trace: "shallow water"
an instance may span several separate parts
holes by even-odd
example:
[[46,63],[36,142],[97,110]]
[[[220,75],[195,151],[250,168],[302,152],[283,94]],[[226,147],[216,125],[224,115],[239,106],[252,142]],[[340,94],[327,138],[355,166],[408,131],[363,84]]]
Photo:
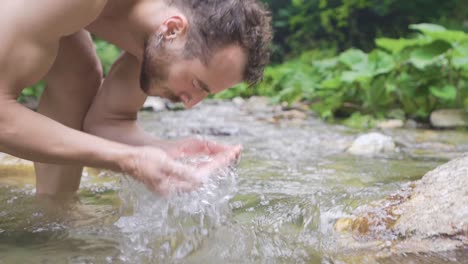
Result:
[[[468,151],[468,134],[461,131],[389,130],[382,133],[393,136],[399,146],[397,152],[373,158],[351,156],[343,152],[357,135],[345,127],[325,124],[310,116],[306,120],[296,119],[273,122],[275,114],[272,108],[246,104],[240,107],[230,103],[209,102],[189,111],[154,113],[140,113],[140,122],[147,131],[164,138],[176,138],[196,135],[232,144],[241,143],[245,147],[239,166],[219,171],[201,190],[188,194],[181,194],[165,199],[158,197],[130,179],[113,173],[88,169],[77,197],[65,205],[34,198],[32,169],[26,165],[4,163],[0,168],[0,263],[220,263],[341,263],[376,263],[376,259],[364,252],[347,259],[336,245],[334,227],[335,220],[348,216],[356,207],[384,197],[398,190],[407,183],[418,179],[430,170],[450,159]],[[377,260],[382,263],[461,263],[468,256],[465,252],[395,256]]]

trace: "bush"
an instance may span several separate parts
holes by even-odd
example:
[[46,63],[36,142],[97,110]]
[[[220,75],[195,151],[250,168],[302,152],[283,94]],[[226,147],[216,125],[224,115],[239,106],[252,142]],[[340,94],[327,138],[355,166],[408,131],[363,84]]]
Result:
[[360,113],[364,116],[370,115],[376,117],[408,117],[426,119],[433,110],[443,108],[463,107],[468,108],[468,34],[461,31],[448,30],[442,26],[431,24],[417,24],[409,27],[419,32],[416,37],[398,39],[380,38],[375,41],[378,48],[368,53],[358,49],[350,49],[335,56],[327,56],[333,52],[327,51],[322,54],[318,51],[305,53],[301,57],[266,69],[264,82],[250,90],[244,84],[220,95],[217,97],[249,96],[254,95],[271,96],[275,101],[291,103],[301,100],[305,101],[324,118],[347,117],[356,112]]

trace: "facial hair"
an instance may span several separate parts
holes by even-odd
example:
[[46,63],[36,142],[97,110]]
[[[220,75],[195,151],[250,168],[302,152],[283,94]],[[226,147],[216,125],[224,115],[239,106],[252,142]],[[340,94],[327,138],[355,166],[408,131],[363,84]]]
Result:
[[160,33],[151,35],[145,42],[144,47],[143,61],[141,66],[140,79],[140,88],[147,94],[151,91],[153,95],[168,99],[173,102],[181,102],[180,98],[172,92],[168,86],[167,87],[170,66],[176,57],[174,54],[167,49],[162,33]]

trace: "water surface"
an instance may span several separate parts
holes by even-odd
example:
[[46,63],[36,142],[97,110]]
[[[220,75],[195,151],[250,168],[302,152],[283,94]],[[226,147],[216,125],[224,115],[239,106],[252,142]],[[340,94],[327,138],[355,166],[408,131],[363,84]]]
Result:
[[[332,263],[343,261],[350,263],[375,263],[376,259],[363,253],[357,257],[347,259],[336,246],[334,224],[337,219],[348,216],[360,205],[383,198],[399,189],[407,183],[421,178],[426,172],[468,150],[468,134],[462,131],[438,131],[398,129],[381,132],[393,137],[399,146],[396,152],[373,158],[351,156],[344,151],[357,136],[356,132],[341,126],[325,124],[313,117],[286,119],[272,108],[255,103],[238,106],[230,102],[208,102],[192,110],[156,113],[144,112],[140,114],[140,122],[145,129],[156,136],[166,138],[197,136],[233,144],[242,143],[244,150],[240,164],[235,169],[229,168],[219,172],[199,191],[163,199],[149,192],[146,188],[124,176],[109,172],[87,169],[78,196],[65,204],[35,199],[33,174],[31,166],[5,162],[0,167],[0,263],[221,263]],[[417,254],[378,259],[382,263],[461,263],[467,252],[453,252],[444,254]]]

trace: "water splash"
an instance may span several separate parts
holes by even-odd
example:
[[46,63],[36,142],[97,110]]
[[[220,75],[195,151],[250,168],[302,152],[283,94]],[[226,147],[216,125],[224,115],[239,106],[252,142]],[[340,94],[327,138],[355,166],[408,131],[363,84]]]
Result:
[[179,193],[166,198],[162,198],[146,189],[143,185],[127,177],[123,177],[122,187],[119,195],[124,202],[122,209],[123,215],[115,224],[120,229],[124,236],[120,248],[122,261],[131,261],[135,263],[150,262],[172,259],[183,259],[199,248],[206,237],[215,229],[227,221],[231,213],[229,202],[237,190],[237,174],[233,168],[225,168],[212,175],[199,190],[188,193]]

